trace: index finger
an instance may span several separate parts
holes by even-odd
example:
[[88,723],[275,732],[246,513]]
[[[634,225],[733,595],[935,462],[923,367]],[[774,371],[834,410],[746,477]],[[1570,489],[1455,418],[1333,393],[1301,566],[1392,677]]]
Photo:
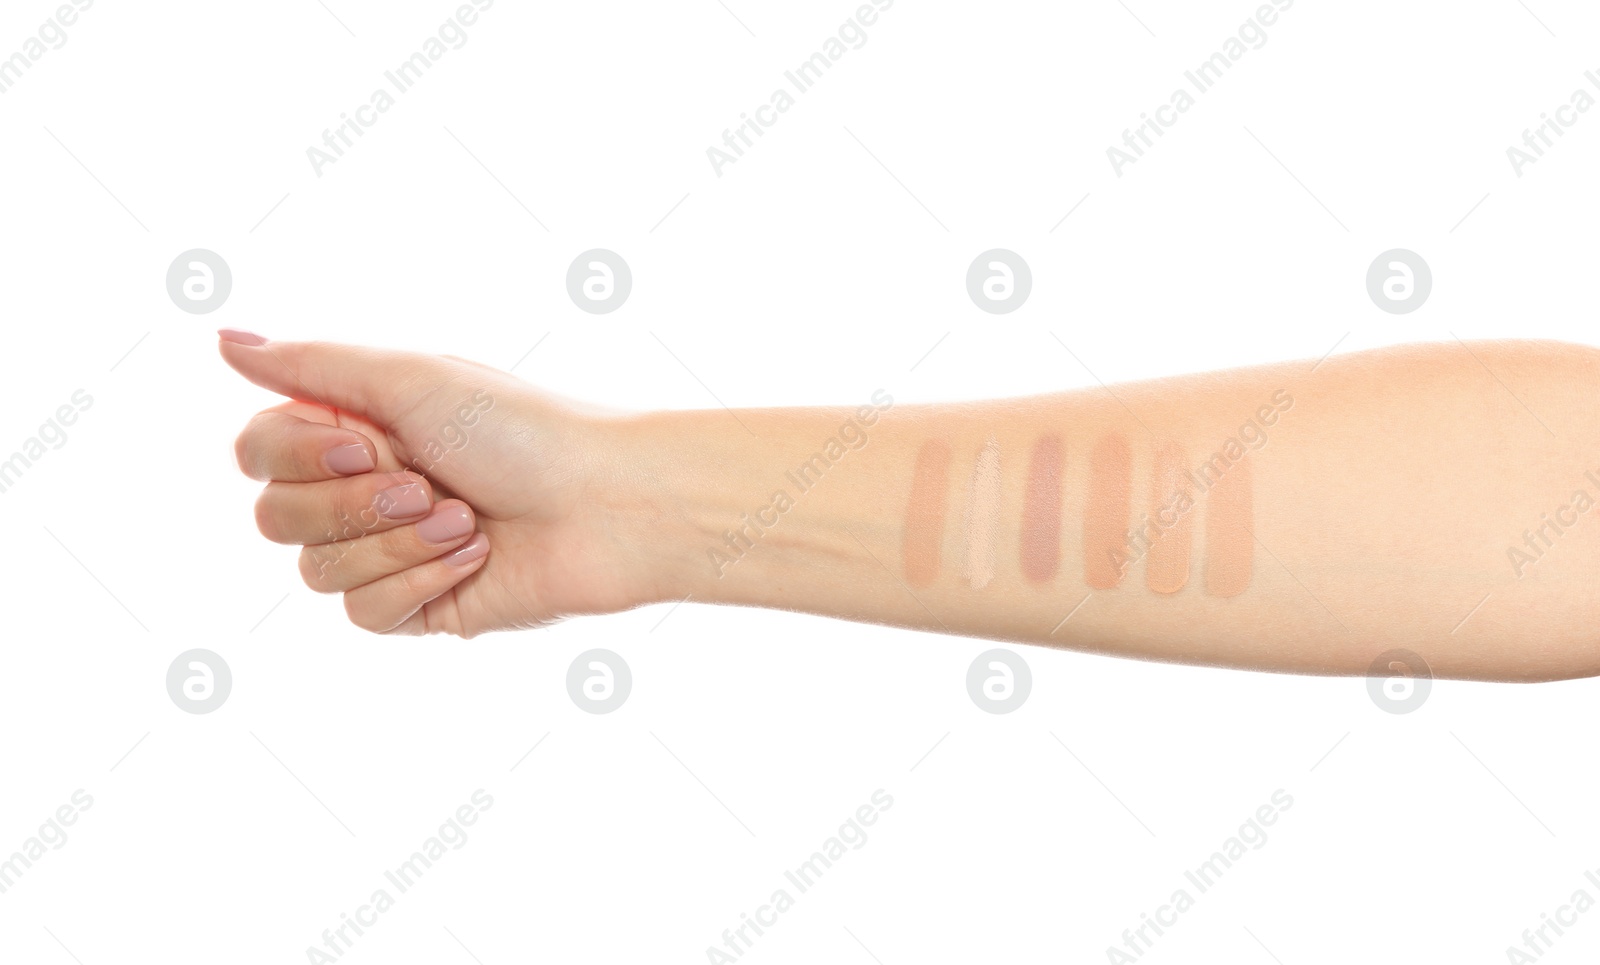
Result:
[[259,413],[252,418],[236,440],[235,451],[241,470],[252,479],[288,482],[314,482],[346,477],[372,471],[376,466],[376,450],[366,436],[355,430],[309,420],[294,412],[308,408],[304,403],[288,403]]

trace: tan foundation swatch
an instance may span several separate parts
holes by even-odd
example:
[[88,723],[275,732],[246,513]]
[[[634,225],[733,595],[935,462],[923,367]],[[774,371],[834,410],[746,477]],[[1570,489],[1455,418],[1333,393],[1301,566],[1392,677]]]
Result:
[[995,545],[998,529],[1001,499],[1000,451],[998,442],[992,435],[979,452],[970,481],[966,514],[965,555],[961,574],[972,589],[981,589],[992,581],[995,571]]
[[1192,539],[1190,516],[1193,498],[1183,448],[1169,440],[1156,451],[1153,471],[1150,516],[1153,541],[1146,555],[1146,577],[1148,587],[1155,592],[1169,594],[1179,592],[1189,580]]
[[1046,582],[1053,578],[1059,568],[1062,483],[1064,452],[1060,436],[1051,435],[1040,438],[1032,451],[1026,482],[1020,534],[1020,566],[1025,578],[1033,582]]
[[1132,501],[1132,458],[1127,439],[1118,433],[1100,437],[1091,455],[1088,488],[1084,516],[1084,573],[1086,585],[1094,589],[1109,589],[1119,585],[1125,570],[1118,560],[1126,558]]
[[951,451],[945,442],[934,439],[925,443],[918,454],[914,468],[912,487],[907,507],[902,550],[905,579],[912,585],[928,585],[937,575],[940,568],[946,504],[947,477]]
[[1232,597],[1241,594],[1250,584],[1253,567],[1253,485],[1250,460],[1246,457],[1232,464],[1206,495],[1206,540],[1205,589],[1211,596]]

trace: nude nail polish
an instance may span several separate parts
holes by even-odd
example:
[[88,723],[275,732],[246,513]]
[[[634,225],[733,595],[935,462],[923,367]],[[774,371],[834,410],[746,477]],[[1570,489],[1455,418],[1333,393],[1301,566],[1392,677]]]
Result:
[[463,566],[476,561],[487,554],[489,547],[488,537],[480,532],[470,541],[460,548],[442,557],[442,561],[448,565],[455,566]]
[[437,506],[427,517],[416,524],[417,535],[423,542],[436,545],[451,542],[472,533],[474,519],[470,510],[463,505]]
[[331,471],[344,475],[354,475],[368,472],[376,467],[372,456],[362,443],[335,446],[325,454],[325,463]]
[[422,485],[417,483],[408,483],[383,490],[374,497],[374,506],[380,515],[387,519],[403,519],[422,515],[428,512],[431,504],[428,494]]
[[218,334],[223,340],[252,347],[258,347],[266,344],[268,339],[263,336],[243,330],[225,328],[218,330]]

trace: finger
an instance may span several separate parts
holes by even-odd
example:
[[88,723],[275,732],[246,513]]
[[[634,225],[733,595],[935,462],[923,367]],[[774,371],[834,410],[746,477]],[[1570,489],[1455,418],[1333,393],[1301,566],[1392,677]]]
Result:
[[255,334],[221,329],[220,352],[227,363],[255,384],[286,396],[358,413],[383,425],[394,426],[400,419],[415,415],[431,423],[446,416],[462,401],[455,394],[439,390],[468,376],[469,368],[436,356],[322,342],[273,342]]
[[430,633],[426,618],[419,612],[426,604],[447,592],[483,566],[489,550],[488,536],[479,532],[463,546],[439,558],[377,580],[347,592],[344,597],[347,614],[356,626],[378,633],[398,632],[410,634]]
[[356,413],[337,409],[315,403],[296,400],[287,400],[262,411],[272,413],[283,413],[311,424],[344,429],[357,433],[373,451],[378,472],[398,472],[408,467],[393,450],[385,428]]
[[261,533],[273,542],[302,545],[329,543],[384,531],[421,520],[433,506],[432,488],[422,476],[409,472],[371,473],[339,479],[308,483],[269,482],[256,503],[256,522]]
[[300,572],[307,585],[318,592],[344,592],[429,561],[467,542],[475,531],[475,517],[469,506],[458,500],[445,500],[436,504],[428,515],[416,523],[353,539],[304,547],[300,557]]
[[266,410],[253,417],[236,440],[235,451],[241,470],[252,479],[291,482],[308,482],[332,479],[369,472],[376,467],[374,448],[364,435],[354,430],[311,422],[283,411]]

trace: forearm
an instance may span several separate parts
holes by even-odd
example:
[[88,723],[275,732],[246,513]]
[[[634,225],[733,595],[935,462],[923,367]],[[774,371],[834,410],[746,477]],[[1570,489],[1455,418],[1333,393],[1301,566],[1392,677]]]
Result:
[[1599,370],[1592,350],[1536,342],[1418,347],[1224,373],[983,404],[658,414],[626,424],[624,448],[636,459],[641,550],[659,571],[663,596],[800,610],[851,619],[1180,661],[1305,672],[1366,674],[1378,653],[1400,645],[1422,654],[1439,676],[1534,679],[1600,672],[1600,512],[1591,520],[1576,492],[1600,497],[1600,425],[1593,400]]

